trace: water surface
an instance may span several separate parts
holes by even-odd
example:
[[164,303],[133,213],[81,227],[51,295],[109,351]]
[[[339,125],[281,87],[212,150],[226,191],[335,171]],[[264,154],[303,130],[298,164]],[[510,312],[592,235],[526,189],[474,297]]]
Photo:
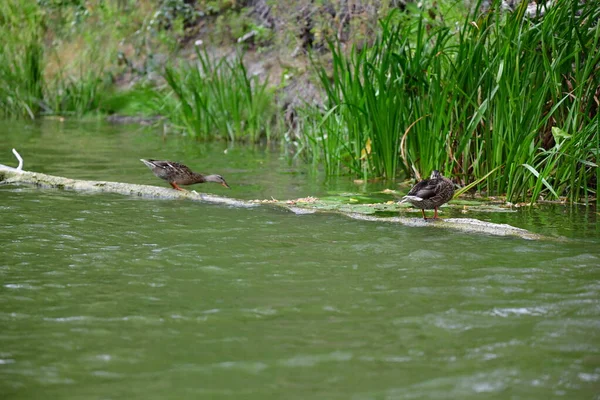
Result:
[[[520,227],[547,235],[566,237],[566,241],[532,241],[352,220],[334,214],[296,215],[268,207],[245,209],[183,201],[150,200],[110,194],[95,194],[0,185],[0,396],[7,399],[53,398],[68,399],[141,398],[145,399],[220,398],[358,399],[593,398],[600,393],[600,235],[596,209],[557,206],[506,213],[481,213],[470,216]],[[10,148],[17,147],[25,159],[25,169],[76,178],[162,185],[138,159],[163,158],[182,161],[203,172],[221,173],[233,187],[230,191],[217,185],[200,187],[213,193],[240,198],[285,198],[379,191],[387,184],[357,185],[345,177],[329,183],[297,162],[290,162],[276,149],[197,143],[144,130],[93,123],[9,123],[0,127],[0,163],[15,165]],[[458,216],[457,211],[445,210],[444,216]]]

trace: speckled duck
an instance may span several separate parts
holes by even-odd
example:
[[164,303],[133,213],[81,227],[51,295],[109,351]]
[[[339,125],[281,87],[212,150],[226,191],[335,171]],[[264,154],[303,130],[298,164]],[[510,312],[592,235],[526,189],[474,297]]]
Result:
[[218,183],[227,188],[231,188],[229,186],[221,175],[205,175],[191,171],[186,165],[176,162],[147,159],[140,159],[145,165],[149,167],[156,176],[167,181],[175,190],[185,190],[179,187],[179,185],[190,185],[199,183],[210,182]]
[[434,170],[430,178],[419,182],[410,190],[400,203],[408,202],[414,206],[421,209],[424,219],[427,220],[424,209],[435,209],[433,220],[438,218],[438,208],[452,199],[454,192],[454,185],[451,180],[441,175],[439,171]]

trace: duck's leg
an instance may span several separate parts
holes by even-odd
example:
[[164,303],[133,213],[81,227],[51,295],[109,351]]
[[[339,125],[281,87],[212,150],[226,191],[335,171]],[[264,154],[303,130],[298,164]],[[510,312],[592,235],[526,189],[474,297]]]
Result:
[[185,190],[181,188],[174,182],[169,182],[169,184],[176,190],[183,191]]
[[438,211],[436,206],[434,209],[435,210],[434,213],[434,219],[438,219]]
[[425,214],[424,209],[421,209],[424,220],[427,220],[427,218]]

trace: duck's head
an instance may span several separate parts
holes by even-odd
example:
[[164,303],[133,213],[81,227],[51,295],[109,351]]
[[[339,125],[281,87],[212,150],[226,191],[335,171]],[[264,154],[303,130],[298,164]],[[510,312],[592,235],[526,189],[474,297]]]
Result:
[[230,188],[230,186],[229,186],[221,175],[209,175],[205,177],[205,179],[207,182],[211,182],[218,183],[227,188]]
[[433,170],[430,179],[441,179],[442,177],[441,173],[437,170]]

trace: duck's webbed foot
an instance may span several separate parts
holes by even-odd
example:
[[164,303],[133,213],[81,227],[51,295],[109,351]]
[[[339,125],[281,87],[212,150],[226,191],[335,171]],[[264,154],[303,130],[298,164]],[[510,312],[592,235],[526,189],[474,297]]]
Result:
[[174,182],[169,182],[172,187],[176,190],[183,191],[184,191],[186,190],[181,188]]

